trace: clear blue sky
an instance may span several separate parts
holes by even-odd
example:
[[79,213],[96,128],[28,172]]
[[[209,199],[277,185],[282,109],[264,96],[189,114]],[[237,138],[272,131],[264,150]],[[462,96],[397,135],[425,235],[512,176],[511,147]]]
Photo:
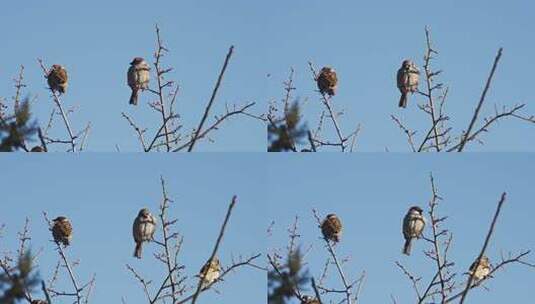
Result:
[[[287,246],[287,229],[293,222],[295,215],[299,215],[303,249],[312,243],[313,247],[307,258],[313,275],[319,276],[327,256],[311,209],[316,208],[323,216],[334,211],[340,216],[344,226],[344,232],[338,250],[340,257],[351,257],[351,261],[345,268],[345,274],[354,278],[363,270],[367,270],[368,276],[361,295],[362,303],[391,303],[390,293],[396,296],[398,303],[410,303],[414,298],[413,288],[394,264],[397,259],[411,269],[429,279],[435,268],[423,255],[424,242],[417,242],[413,248],[413,254],[409,259],[401,254],[403,239],[401,232],[402,217],[412,204],[426,205],[430,197],[429,172],[433,172],[438,189],[444,200],[439,210],[443,216],[450,216],[447,223],[454,236],[450,257],[457,263],[455,269],[463,273],[480,251],[501,193],[507,190],[508,196],[487,253],[492,260],[497,261],[502,251],[506,255],[509,249],[514,252],[535,248],[533,215],[535,211],[533,204],[534,154],[467,154],[455,157],[449,155],[427,156],[404,154],[390,154],[386,157],[378,154],[361,154],[357,157],[344,157],[340,155],[309,155],[297,157],[271,157],[269,161],[269,220],[276,220],[273,235],[268,241],[269,248]],[[474,290],[469,296],[470,303],[477,304],[488,303],[525,302],[531,299],[535,273],[532,269],[516,264],[497,274],[495,278],[486,284],[490,291]],[[340,287],[339,281],[333,272],[330,287]],[[534,263],[535,257],[532,253],[530,261]]]
[[[338,71],[340,82],[339,92],[334,101],[336,108],[347,110],[341,126],[346,134],[359,121],[363,126],[358,149],[366,151],[407,151],[408,147],[404,136],[390,119],[390,114],[397,114],[418,130],[428,122],[414,107],[418,98],[412,98],[408,110],[398,110],[399,93],[395,85],[395,72],[404,58],[413,58],[421,66],[425,43],[424,26],[429,25],[440,56],[436,66],[444,70],[442,80],[452,86],[447,109],[456,132],[466,127],[498,47],[504,47],[504,53],[484,114],[491,114],[494,103],[504,104],[527,103],[526,111],[535,113],[531,71],[535,69],[533,57],[535,45],[530,39],[534,23],[530,13],[535,5],[525,1],[453,1],[437,4],[418,1],[411,5],[403,2],[387,1],[366,2],[342,1],[332,4],[321,1],[196,1],[160,1],[156,6],[144,1],[94,1],[82,3],[60,0],[51,5],[35,1],[31,4],[16,2],[5,4],[0,19],[2,29],[3,52],[0,61],[0,94],[7,97],[13,91],[11,81],[21,63],[26,65],[28,92],[39,97],[35,110],[40,122],[45,124],[51,104],[36,58],[41,56],[48,64],[61,63],[68,68],[72,82],[64,103],[81,107],[73,118],[75,128],[79,129],[90,119],[94,124],[89,150],[112,151],[117,143],[123,151],[140,150],[133,131],[120,115],[123,110],[134,115],[143,126],[156,125],[158,117],[143,106],[134,109],[126,104],[130,93],[124,76],[132,56],[151,57],[154,47],[154,24],[158,22],[171,53],[165,61],[176,68],[173,76],[183,85],[178,104],[186,126],[196,126],[229,45],[235,44],[236,50],[213,113],[221,113],[225,102],[233,103],[258,102],[257,113],[265,111],[268,100],[282,98],[282,84],[291,66],[296,69],[296,96],[310,99],[305,115],[311,119],[318,116],[319,103],[307,64],[310,59],[318,66],[331,65]],[[213,144],[203,143],[197,149],[205,151],[265,151],[265,127],[257,121],[241,118],[224,125],[214,137],[217,141]],[[508,151],[535,150],[533,126],[510,120],[501,124],[488,135],[486,147],[472,146],[466,150]],[[64,129],[53,133],[61,135]]]
[[[57,260],[57,255],[49,241],[51,237],[40,212],[47,211],[50,216],[66,215],[72,220],[74,227],[74,239],[67,251],[70,258],[79,258],[81,263],[76,272],[80,281],[87,279],[96,272],[97,284],[92,303],[119,303],[123,295],[129,304],[145,303],[145,297],[137,282],[124,266],[130,263],[158,285],[164,277],[164,265],[151,258],[154,246],[144,246],[144,260],[139,261],[132,257],[134,246],[131,229],[133,221],[139,209],[146,206],[155,212],[161,200],[160,173],[166,178],[169,195],[176,201],[171,211],[171,216],[178,218],[177,229],[184,237],[184,245],[179,259],[186,267],[186,273],[191,277],[196,274],[211,253],[232,195],[238,195],[238,201],[219,251],[219,255],[224,265],[230,265],[232,257],[265,252],[265,226],[257,219],[265,213],[266,202],[263,190],[265,172],[260,165],[258,154],[229,154],[222,160],[220,154],[206,154],[193,157],[182,157],[126,155],[96,154],[79,156],[53,155],[28,157],[13,154],[4,156],[1,176],[2,196],[0,222],[8,226],[0,242],[0,252],[17,249],[16,232],[22,229],[25,217],[31,218],[32,250],[44,249],[39,259],[41,275],[48,279]],[[242,268],[228,275],[218,287],[219,295],[212,291],[204,293],[199,299],[199,303],[221,303],[256,302],[265,296],[266,277],[264,272],[251,268]],[[59,289],[70,290],[70,285],[64,282]],[[263,255],[258,261],[261,266],[264,262]]]

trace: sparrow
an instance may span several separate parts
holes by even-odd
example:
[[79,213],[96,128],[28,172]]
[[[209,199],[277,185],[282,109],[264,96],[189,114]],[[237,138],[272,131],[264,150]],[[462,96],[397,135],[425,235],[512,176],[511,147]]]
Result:
[[134,221],[133,226],[133,234],[134,240],[136,244],[135,248],[134,257],[141,259],[142,255],[142,246],[143,242],[152,240],[156,229],[157,221],[147,208],[144,208],[139,211],[138,215]]
[[338,81],[336,73],[334,69],[330,67],[323,67],[320,72],[316,79],[318,88],[319,88],[321,94],[327,94],[330,96],[334,96],[336,92],[337,86]]
[[199,275],[197,275],[197,277],[202,278],[202,289],[204,289],[217,280],[220,276],[221,269],[219,259],[215,256],[211,261],[207,261],[200,270]]
[[320,304],[319,300],[313,297],[306,295],[302,297],[302,299],[301,304]]
[[405,239],[405,245],[404,243],[403,253],[410,256],[411,248],[411,243],[412,239],[416,238],[417,239],[421,238],[426,222],[425,218],[423,215],[423,211],[420,207],[416,206],[412,206],[408,211],[403,220],[403,235]]
[[325,239],[330,240],[335,242],[339,242],[341,237],[342,231],[342,224],[339,218],[334,214],[328,214],[321,224],[321,227],[322,233]]
[[65,247],[69,246],[72,239],[72,227],[71,222],[67,218],[63,216],[59,216],[53,220],[52,234],[55,242],[59,244],[60,242]]
[[43,147],[38,145],[39,146],[35,146],[29,151],[32,152],[46,152]]
[[49,86],[52,91],[56,91],[62,94],[66,92],[68,85],[68,77],[66,69],[62,66],[57,64],[54,64],[48,73],[47,77],[47,81]]
[[407,59],[403,61],[401,66],[397,72],[397,87],[401,93],[401,97],[399,103],[399,107],[406,108],[408,100],[408,93],[413,93],[418,90],[419,76],[420,73],[416,65],[410,60]]
[[477,260],[472,263],[469,269],[469,274],[474,276],[473,277],[476,282],[486,278],[490,273],[491,269],[491,265],[487,256],[482,256],[479,263],[477,263]]
[[138,90],[144,90],[148,89],[149,85],[150,75],[150,68],[148,64],[144,59],[140,57],[136,57],[130,64],[127,74],[127,82],[128,86],[132,89],[132,92],[129,103],[133,105],[137,105],[138,95]]

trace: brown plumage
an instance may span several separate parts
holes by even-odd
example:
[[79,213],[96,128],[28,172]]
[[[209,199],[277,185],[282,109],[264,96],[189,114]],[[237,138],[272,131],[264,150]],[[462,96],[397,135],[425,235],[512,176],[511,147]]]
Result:
[[210,261],[206,262],[200,270],[199,273],[198,277],[202,278],[203,282],[202,283],[202,287],[203,289],[207,287],[219,278],[221,270],[219,258],[215,257]]
[[63,244],[65,247],[69,245],[72,239],[72,226],[70,222],[67,218],[63,216],[59,216],[53,220],[53,225],[52,229],[53,237],[55,242]]
[[319,89],[321,94],[327,94],[330,96],[334,96],[336,93],[337,86],[338,82],[337,75],[334,69],[330,67],[323,67],[317,77],[317,85]]
[[157,221],[147,208],[144,208],[139,211],[138,215],[135,220],[133,226],[133,234],[134,240],[136,244],[135,248],[134,257],[141,258],[142,256],[142,248],[143,242],[147,242],[152,240],[156,229]]
[[66,92],[68,85],[68,75],[66,70],[63,66],[56,64],[54,64],[51,68],[47,76],[47,81],[49,86],[51,90],[64,94]]
[[402,66],[398,69],[397,74],[397,86],[401,94],[399,103],[399,107],[406,108],[408,101],[408,94],[416,92],[418,90],[419,78],[419,71],[416,65],[412,61],[407,59],[403,61]]
[[47,301],[43,300],[32,300],[31,304],[48,304]]
[[46,152],[42,146],[35,146],[29,151],[32,152]]
[[127,83],[132,91],[129,103],[133,105],[137,105],[138,99],[138,90],[147,90],[149,86],[150,76],[150,68],[148,64],[144,59],[140,57],[136,57],[130,64],[127,74]]
[[329,214],[324,220],[321,224],[321,228],[323,236],[328,240],[334,241],[335,242],[339,242],[341,238],[342,232],[342,224],[340,219],[334,214]]
[[402,231],[405,241],[403,249],[403,253],[406,255],[410,255],[411,251],[412,240],[421,238],[425,227],[426,221],[423,215],[423,211],[420,207],[416,206],[412,206],[408,211],[403,220]]
[[484,256],[483,255],[479,263],[477,263],[477,260],[472,263],[469,269],[469,274],[473,276],[476,281],[479,281],[487,277],[490,273],[491,269],[491,265],[488,257]]

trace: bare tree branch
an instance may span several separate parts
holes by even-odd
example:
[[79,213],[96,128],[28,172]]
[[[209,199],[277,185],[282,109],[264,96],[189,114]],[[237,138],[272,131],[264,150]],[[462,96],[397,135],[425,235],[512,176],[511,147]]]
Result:
[[226,56],[224,63],[217,80],[216,84],[214,88],[210,99],[205,109],[204,113],[198,126],[195,131],[195,133],[188,148],[188,152],[192,151],[197,140],[211,108],[216,96],[229,62],[234,50],[234,46],[231,46]]

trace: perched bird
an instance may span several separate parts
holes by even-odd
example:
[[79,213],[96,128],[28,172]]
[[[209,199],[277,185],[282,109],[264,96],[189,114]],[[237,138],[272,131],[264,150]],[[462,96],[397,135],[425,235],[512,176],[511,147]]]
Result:
[[29,151],[32,152],[46,152],[43,147],[38,145],[39,146],[35,146]]
[[401,93],[401,97],[399,103],[399,107],[406,108],[408,100],[408,94],[416,92],[418,90],[419,78],[420,73],[416,65],[412,61],[407,59],[408,60],[404,60],[401,66],[397,72],[397,86]]
[[412,239],[417,239],[421,238],[426,222],[425,218],[423,215],[423,211],[420,207],[416,206],[412,206],[408,211],[404,218],[403,223],[403,235],[405,239],[405,245],[404,243],[403,253],[410,256],[411,248],[411,243]]
[[48,73],[47,77],[47,81],[49,86],[52,91],[56,91],[62,93],[60,94],[64,94],[66,92],[68,85],[68,77],[66,69],[62,66],[57,64],[54,64]]
[[306,295],[302,298],[301,304],[320,304],[319,300],[313,297]]
[[221,268],[219,259],[215,256],[211,261],[207,261],[203,266],[197,276],[198,277],[202,278],[202,289],[206,288],[220,277]]
[[130,64],[127,74],[127,81],[128,85],[132,90],[132,92],[129,103],[133,105],[137,105],[138,95],[138,90],[144,90],[148,89],[149,85],[150,77],[150,68],[148,64],[144,59],[140,57],[136,57]]
[[143,242],[149,241],[153,240],[153,236],[155,232],[157,223],[156,219],[150,212],[147,208],[142,208],[139,212],[133,224],[133,236],[136,244],[135,248],[134,257],[141,258],[142,256],[142,246]]
[[479,281],[487,277],[490,273],[491,269],[491,265],[488,257],[486,256],[482,256],[479,263],[478,262],[477,260],[472,263],[469,269],[469,273],[471,276],[472,274],[475,281]]
[[321,224],[321,228],[323,236],[328,240],[334,241],[335,242],[339,242],[341,238],[342,230],[342,224],[339,218],[334,214],[328,214]]
[[31,304],[48,304],[48,302],[44,300],[32,300]]
[[63,244],[65,247],[69,245],[72,239],[72,235],[73,231],[71,223],[67,218],[63,216],[59,216],[53,220],[52,234],[55,242]]
[[329,96],[333,96],[336,94],[337,84],[338,82],[337,75],[334,69],[330,67],[323,67],[317,77],[317,85],[319,89],[321,94],[328,94]]

